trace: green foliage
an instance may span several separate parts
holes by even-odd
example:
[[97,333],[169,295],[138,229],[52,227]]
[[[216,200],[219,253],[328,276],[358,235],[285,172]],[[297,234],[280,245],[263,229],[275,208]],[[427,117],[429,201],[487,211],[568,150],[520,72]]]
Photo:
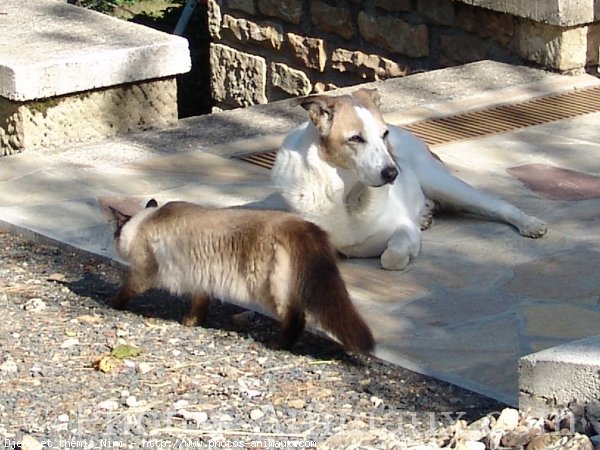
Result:
[[90,9],[106,13],[110,12],[116,7],[124,7],[145,0],[72,0],[68,3],[70,3]]

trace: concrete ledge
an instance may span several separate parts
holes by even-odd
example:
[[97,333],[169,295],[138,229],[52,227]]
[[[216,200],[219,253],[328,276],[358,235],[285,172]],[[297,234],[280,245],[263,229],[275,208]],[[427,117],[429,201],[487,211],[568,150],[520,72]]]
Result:
[[177,120],[177,90],[175,75],[189,71],[191,63],[187,40],[55,0],[4,0],[0,6],[0,134],[0,155],[12,154],[27,149],[57,146],[76,141],[105,138],[121,132],[173,125]]
[[522,357],[519,361],[519,408],[524,411],[529,410],[536,416],[542,417],[561,408],[573,403],[583,406],[600,399],[600,335],[587,338],[548,349]]
[[0,6],[0,30],[0,96],[13,101],[25,101],[56,96],[144,80],[168,77],[189,71],[191,66],[187,40],[142,26],[117,19],[56,0],[4,0]]
[[525,1],[519,0],[458,0],[464,3],[489,9],[500,12],[506,13],[540,22],[561,26],[571,26],[590,23],[600,19],[600,4],[595,0],[581,0],[577,1],[569,0],[529,0]]

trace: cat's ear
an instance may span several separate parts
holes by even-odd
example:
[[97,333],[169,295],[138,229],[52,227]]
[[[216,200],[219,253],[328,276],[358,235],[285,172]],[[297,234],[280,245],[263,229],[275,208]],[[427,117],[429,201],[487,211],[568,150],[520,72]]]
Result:
[[111,214],[116,225],[116,227],[114,235],[115,239],[119,237],[122,229],[125,224],[130,220],[132,216],[125,214],[113,207],[109,205],[108,207]]

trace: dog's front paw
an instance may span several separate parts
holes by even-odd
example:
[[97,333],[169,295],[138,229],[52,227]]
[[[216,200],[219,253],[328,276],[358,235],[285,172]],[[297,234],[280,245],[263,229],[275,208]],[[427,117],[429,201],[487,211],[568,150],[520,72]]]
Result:
[[547,231],[547,224],[543,221],[533,216],[529,216],[525,222],[519,227],[519,231],[521,235],[528,237],[534,238],[538,238],[544,236]]
[[391,238],[386,249],[381,256],[380,260],[382,268],[389,270],[403,270],[409,264],[410,260],[419,255],[421,248],[421,232],[419,228],[413,224],[397,230]]
[[410,255],[402,255],[390,249],[386,249],[381,256],[380,260],[382,268],[388,270],[402,270],[407,267],[410,261]]
[[434,200],[426,199],[425,206],[420,216],[420,222],[419,220],[421,230],[427,230],[432,226],[433,222],[433,218],[435,211],[438,207]]

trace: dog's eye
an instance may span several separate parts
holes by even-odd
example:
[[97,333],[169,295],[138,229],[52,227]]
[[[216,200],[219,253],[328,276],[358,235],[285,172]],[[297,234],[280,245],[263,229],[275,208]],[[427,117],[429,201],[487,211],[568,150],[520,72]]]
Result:
[[361,135],[357,134],[352,136],[348,139],[349,142],[358,143],[365,143],[365,140]]
[[382,137],[383,140],[387,140],[389,136],[389,130],[386,129],[383,134]]

